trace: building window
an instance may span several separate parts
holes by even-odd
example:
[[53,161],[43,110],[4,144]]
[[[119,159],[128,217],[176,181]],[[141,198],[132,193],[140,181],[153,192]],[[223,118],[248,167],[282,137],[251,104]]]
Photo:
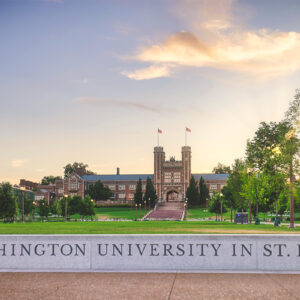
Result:
[[73,192],[71,193],[70,194],[71,197],[77,196],[77,195],[76,191],[75,193]]
[[129,185],[129,190],[135,190],[136,188],[136,186],[134,185]]
[[179,172],[175,172],[174,175],[174,182],[176,183],[180,183],[181,181],[181,173]]
[[221,189],[226,185],[222,184],[220,185],[220,189]]
[[118,188],[120,190],[125,190],[125,185],[119,185]]
[[108,185],[108,188],[111,190],[115,190],[116,188],[116,186],[114,185]]
[[70,182],[69,185],[69,190],[71,191],[78,190],[78,186],[77,182]]
[[121,199],[125,199],[126,195],[124,194],[118,194],[118,198]]
[[35,201],[40,201],[40,200],[44,199],[44,196],[35,196]]
[[165,183],[171,183],[172,174],[169,172],[165,172],[164,175],[164,179]]
[[58,189],[58,194],[63,194],[64,192],[65,191],[61,188]]
[[142,185],[142,190],[146,190],[146,185]]
[[130,193],[129,195],[129,199],[134,199],[134,194]]
[[215,184],[210,184],[210,190],[217,190],[217,185]]

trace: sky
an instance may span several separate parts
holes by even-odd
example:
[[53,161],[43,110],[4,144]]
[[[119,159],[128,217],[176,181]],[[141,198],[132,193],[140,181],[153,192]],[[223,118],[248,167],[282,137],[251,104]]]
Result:
[[157,129],[161,128],[160,143],[166,153],[166,158],[173,156],[181,160],[181,148],[185,143],[185,127],[191,128],[187,141],[192,150],[192,173],[209,173],[220,162],[230,166],[235,159],[244,157],[247,139],[251,139],[261,122],[280,121],[300,84],[300,2],[296,0],[137,0],[0,0],[0,182],[7,181],[18,183],[21,178],[36,181],[47,175],[63,175],[63,166],[74,161],[83,162],[89,165],[89,169],[99,174],[114,174],[118,166],[123,174],[138,173],[153,173],[153,149],[157,144]]

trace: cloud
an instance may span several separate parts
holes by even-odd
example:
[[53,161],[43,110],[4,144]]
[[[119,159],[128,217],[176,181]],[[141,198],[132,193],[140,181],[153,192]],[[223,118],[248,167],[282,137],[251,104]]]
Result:
[[11,166],[15,168],[21,167],[28,161],[24,159],[16,159],[11,161]]
[[137,102],[129,101],[123,101],[112,99],[102,99],[90,97],[81,97],[73,99],[73,102],[82,103],[82,104],[91,105],[99,105],[110,106],[119,107],[127,109],[136,109],[138,110],[151,112],[158,113],[166,111],[170,112],[174,112],[178,110],[171,108],[166,108],[160,105],[149,105]]
[[136,70],[132,72],[122,72],[122,74],[132,79],[139,80],[170,76],[174,70],[183,67],[207,67],[245,74],[262,79],[290,74],[300,69],[300,33],[292,32],[271,31],[266,29],[254,30],[247,30],[240,27],[235,19],[232,12],[234,10],[232,6],[235,1],[226,0],[222,1],[208,0],[199,1],[188,0],[180,2],[182,7],[187,7],[186,10],[181,9],[181,16],[189,19],[188,23],[195,31],[183,31],[170,35],[160,43],[145,47],[139,49],[133,59],[140,62],[152,63],[148,68]]
[[121,72],[121,74],[126,76],[131,79],[139,80],[150,79],[161,77],[165,77],[170,76],[170,70],[168,66],[163,66],[165,65],[160,66],[156,65],[153,65],[149,67],[144,69],[140,69],[133,72],[126,72],[128,71]]

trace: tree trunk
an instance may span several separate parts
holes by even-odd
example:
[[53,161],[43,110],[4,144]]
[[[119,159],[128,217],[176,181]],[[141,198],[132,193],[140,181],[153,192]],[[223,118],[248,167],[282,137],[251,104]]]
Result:
[[251,203],[250,196],[248,200],[249,202],[249,222],[251,225],[252,221],[251,208]]
[[293,188],[293,182],[294,178],[293,174],[293,170],[292,161],[290,164],[290,187],[289,191],[290,195],[290,223],[289,227],[291,228],[295,228],[294,221],[294,205]]
[[276,199],[276,219],[278,216],[278,199]]

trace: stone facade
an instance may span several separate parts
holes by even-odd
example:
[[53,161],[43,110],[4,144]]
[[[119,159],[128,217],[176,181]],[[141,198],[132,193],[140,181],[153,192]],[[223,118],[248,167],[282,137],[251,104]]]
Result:
[[228,174],[191,174],[191,146],[183,146],[181,150],[181,160],[176,160],[173,156],[168,160],[165,159],[165,153],[163,147],[154,147],[154,174],[120,174],[120,170],[118,167],[116,174],[104,175],[87,175],[75,173],[61,180],[56,180],[55,184],[47,186],[38,185],[38,190],[36,195],[39,199],[44,196],[50,204],[54,193],[56,197],[60,198],[64,195],[68,195],[72,196],[77,195],[84,197],[88,192],[89,186],[99,180],[112,191],[112,195],[111,200],[122,202],[132,202],[134,199],[134,194],[136,189],[136,185],[139,178],[142,180],[142,190],[145,191],[147,176],[153,181],[158,197],[160,201],[180,201],[184,199],[192,175],[198,181],[203,177],[208,187],[211,195],[215,191],[220,192],[222,188],[226,183]]
[[156,189],[158,197],[162,201],[178,201],[184,199],[187,187],[188,187],[191,176],[191,147],[185,145],[182,149],[182,161],[177,161],[173,156],[167,162],[165,159],[165,152],[163,151],[163,147],[154,147],[154,185]]

